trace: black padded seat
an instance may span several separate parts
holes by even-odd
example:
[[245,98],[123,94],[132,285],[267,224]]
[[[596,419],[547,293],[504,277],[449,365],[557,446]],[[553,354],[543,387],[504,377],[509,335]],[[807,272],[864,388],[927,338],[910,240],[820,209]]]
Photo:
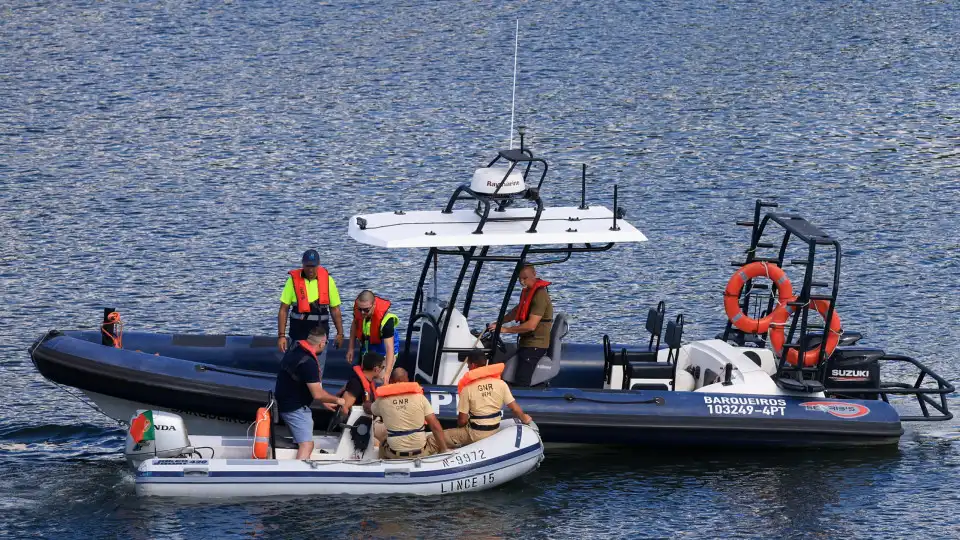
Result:
[[627,350],[621,353],[621,356],[624,364],[640,362],[656,362],[658,351],[656,350],[648,350],[639,349],[635,350]]
[[637,362],[635,363],[627,363],[625,366],[626,377],[630,379],[668,379],[672,380],[674,375],[674,366],[672,363],[658,362]]

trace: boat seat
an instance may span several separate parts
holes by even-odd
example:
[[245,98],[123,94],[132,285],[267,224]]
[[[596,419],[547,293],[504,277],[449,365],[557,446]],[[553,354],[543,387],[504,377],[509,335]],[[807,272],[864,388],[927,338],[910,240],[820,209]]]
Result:
[[[622,388],[631,389],[635,387],[634,379],[641,379],[645,380],[656,379],[665,380],[672,385],[675,378],[675,367],[678,360],[683,328],[683,315],[679,314],[676,320],[668,323],[665,337],[665,341],[669,350],[666,362],[657,362],[655,352],[653,361],[634,361],[637,356],[635,351],[632,356],[626,349],[622,349],[624,371]],[[641,382],[639,386],[646,387],[651,386],[650,382]],[[662,322],[662,310],[661,312],[661,324]],[[652,315],[654,310],[650,310]]]
[[623,358],[624,362],[656,362],[660,344],[663,325],[665,314],[665,303],[661,300],[656,307],[649,310],[646,320],[645,327],[646,331],[650,334],[648,345],[645,349],[630,350],[626,352]]
[[625,367],[625,376],[631,379],[673,379],[674,375],[674,366],[672,363],[660,362],[639,362],[635,363],[628,363]]
[[[559,373],[562,353],[562,340],[569,332],[568,317],[563,313],[557,313],[554,317],[551,332],[550,346],[546,354],[538,363],[531,380],[531,386],[542,384],[553,378]],[[507,360],[502,379],[510,384],[514,383],[516,369],[520,359],[516,354]]]

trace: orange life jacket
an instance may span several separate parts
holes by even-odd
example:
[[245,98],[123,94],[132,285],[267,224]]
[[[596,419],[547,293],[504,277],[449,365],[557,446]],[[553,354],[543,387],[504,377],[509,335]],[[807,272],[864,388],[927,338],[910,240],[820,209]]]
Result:
[[297,343],[316,360],[318,359],[317,355],[312,344],[311,344],[306,340],[298,340]]
[[483,379],[490,378],[501,379],[501,375],[505,368],[505,363],[499,363],[497,364],[491,364],[470,370],[462,377],[458,384],[458,394],[461,394],[466,386],[471,383]]
[[516,311],[515,321],[521,323],[525,322],[528,318],[529,310],[534,295],[540,288],[544,288],[550,285],[551,283],[538,278],[532,287],[526,288],[522,290],[517,312]]
[[402,383],[393,383],[382,386],[375,389],[375,394],[377,398],[400,395],[411,394],[423,394],[423,389],[417,382],[404,382]]
[[[301,364],[307,360],[303,358],[293,365],[281,361],[280,367],[284,371],[296,382],[300,382],[300,378],[295,369]],[[314,359],[317,364],[318,368],[322,376],[322,368],[319,362],[318,357],[313,346],[306,340],[297,340],[297,345],[309,354]]]
[[365,377],[361,366],[354,366],[353,369],[354,373],[358,376],[360,380],[365,393],[366,393],[368,399],[372,399],[374,396],[375,385]]
[[[308,296],[307,288],[302,269],[296,269],[289,271],[297,301],[297,304],[295,308],[297,313],[307,314],[312,312]],[[318,295],[317,304],[326,306],[330,304],[329,295],[329,273],[323,266],[317,266],[317,277]]]
[[370,335],[366,337],[363,333],[363,325],[364,317],[359,310],[357,302],[355,300],[353,311],[353,324],[355,335],[361,337],[361,341],[367,339],[371,345],[377,345],[381,343],[380,326],[385,316],[391,305],[390,301],[377,297],[375,297],[371,318],[370,329]]

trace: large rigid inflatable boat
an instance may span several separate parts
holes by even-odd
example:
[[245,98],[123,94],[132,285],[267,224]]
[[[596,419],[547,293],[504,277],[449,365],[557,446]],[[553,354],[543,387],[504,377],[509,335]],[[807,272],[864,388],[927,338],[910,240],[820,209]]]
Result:
[[[801,216],[776,211],[776,204],[757,200],[752,220],[737,223],[750,228],[750,244],[723,294],[728,320],[722,332],[710,339],[684,341],[682,315],[667,317],[664,302],[649,310],[643,343],[619,344],[605,335],[586,345],[566,342],[570,319],[557,306],[548,353],[537,366],[531,387],[512,389],[519,403],[535,420],[546,443],[569,443],[696,446],[835,447],[897,444],[905,421],[949,420],[946,397],[954,387],[917,360],[859,344],[860,335],[841,327],[838,309],[841,243]],[[445,426],[456,423],[456,384],[465,372],[464,354],[480,348],[496,362],[506,362],[503,378],[511,383],[516,366],[516,347],[500,339],[500,326],[490,333],[469,315],[478,279],[491,264],[506,264],[514,271],[503,293],[499,320],[508,311],[522,265],[563,263],[574,256],[601,256],[620,242],[643,242],[647,238],[625,219],[614,188],[613,209],[586,203],[585,190],[579,207],[547,207],[542,199],[548,163],[524,147],[503,151],[454,192],[442,210],[385,212],[352,217],[347,232],[355,241],[385,249],[422,249],[426,252],[398,362],[415,375]],[[108,416],[124,422],[138,409],[166,410],[181,415],[192,433],[229,436],[243,434],[273,388],[280,358],[274,337],[124,333],[120,349],[112,339],[117,316],[107,314],[101,331],[47,331],[28,350],[38,371],[54,383],[78,389]],[[340,390],[350,373],[342,351],[329,350],[323,382],[328,391]],[[436,270],[441,261],[453,261],[460,271],[448,298],[437,297]],[[317,426],[326,426],[331,413],[318,405],[313,409]],[[789,258],[800,250],[804,258]]]

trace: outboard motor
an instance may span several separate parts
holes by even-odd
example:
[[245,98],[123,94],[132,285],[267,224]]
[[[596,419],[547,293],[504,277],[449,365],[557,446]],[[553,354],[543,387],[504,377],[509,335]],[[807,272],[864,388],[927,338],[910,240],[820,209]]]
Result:
[[145,460],[153,458],[174,458],[193,453],[183,419],[177,414],[162,411],[144,410],[138,410],[131,420],[126,440],[125,455],[128,462],[135,468],[139,466]]
[[[830,392],[834,389],[853,388],[860,388],[869,389],[878,388],[880,383],[880,370],[878,359],[885,354],[883,350],[872,348],[852,347],[850,348],[838,348],[827,361],[823,384],[824,382],[825,391]],[[855,399],[878,399],[878,394],[866,392],[862,393],[842,392],[843,396]]]

